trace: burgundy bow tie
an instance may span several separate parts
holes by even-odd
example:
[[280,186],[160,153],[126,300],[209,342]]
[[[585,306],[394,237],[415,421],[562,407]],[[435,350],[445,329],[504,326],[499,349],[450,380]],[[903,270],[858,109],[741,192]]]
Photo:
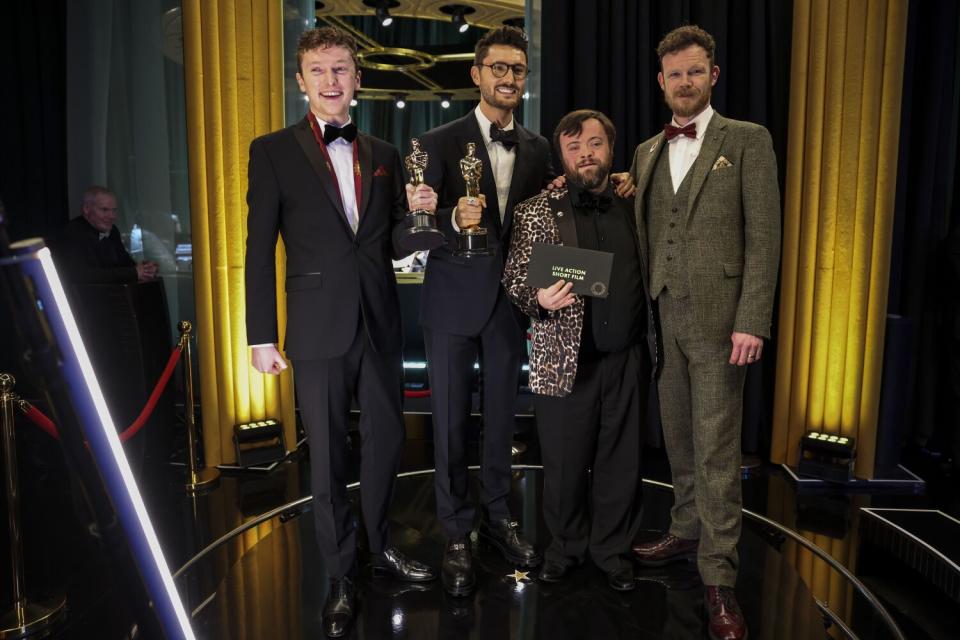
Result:
[[668,123],[664,126],[664,130],[667,141],[669,141],[678,136],[685,135],[692,139],[696,138],[696,122],[691,122],[682,127],[676,127]]

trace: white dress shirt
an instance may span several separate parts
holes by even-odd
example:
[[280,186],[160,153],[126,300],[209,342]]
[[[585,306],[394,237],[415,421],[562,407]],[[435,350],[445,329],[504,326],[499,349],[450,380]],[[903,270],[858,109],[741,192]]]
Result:
[[[684,178],[696,160],[701,149],[705,133],[714,112],[710,104],[690,122],[696,122],[696,138],[691,138],[685,135],[678,135],[669,141],[669,157],[671,177],[674,193],[677,192]],[[673,126],[679,126],[674,118],[672,122]]]
[[[490,161],[497,192],[498,207],[500,220],[504,219],[512,178],[514,165],[516,157],[516,147],[509,150],[501,143],[493,143],[490,136],[490,129],[492,122],[483,114],[479,104],[474,111]],[[511,121],[502,130],[512,130],[516,126],[511,115]],[[459,228],[456,222],[456,208],[453,210],[453,228],[459,232]]]
[[[341,137],[326,145],[336,176],[342,200],[342,204],[349,223],[353,231],[357,232],[359,221],[353,165],[354,161],[352,143],[348,142]],[[322,135],[328,123],[318,118],[317,119]],[[352,119],[348,118],[340,127],[346,126]]]

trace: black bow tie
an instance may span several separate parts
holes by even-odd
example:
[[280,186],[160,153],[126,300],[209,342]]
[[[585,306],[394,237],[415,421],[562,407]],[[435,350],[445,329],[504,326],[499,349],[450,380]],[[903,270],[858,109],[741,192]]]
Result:
[[501,129],[495,124],[491,122],[490,133],[491,142],[499,142],[508,150],[510,150],[518,144],[517,132],[516,128],[508,130]]
[[574,205],[577,208],[595,210],[603,212],[609,209],[612,205],[612,198],[606,194],[597,195],[588,191],[580,191]]
[[351,122],[342,127],[331,124],[325,125],[323,136],[324,144],[328,145],[339,138],[343,138],[346,142],[351,143],[354,141],[357,135],[357,129],[355,124]]

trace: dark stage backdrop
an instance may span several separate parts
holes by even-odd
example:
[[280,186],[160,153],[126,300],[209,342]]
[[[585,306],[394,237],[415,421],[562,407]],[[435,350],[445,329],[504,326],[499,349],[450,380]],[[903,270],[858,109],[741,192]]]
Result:
[[907,418],[906,437],[917,444],[948,451],[960,428],[954,406],[960,399],[950,397],[949,358],[959,357],[948,348],[951,340],[960,340],[960,320],[950,317],[957,312],[958,296],[957,283],[948,278],[946,239],[951,228],[960,225],[955,185],[960,178],[958,117],[960,110],[960,5],[953,0],[931,0],[910,3],[906,52],[898,172],[888,306],[889,313],[905,317],[910,327],[902,344],[890,345],[907,356],[901,360],[910,363],[909,380],[901,411]]
[[[48,2],[0,2],[0,76],[3,80],[3,94],[0,98],[0,197],[6,208],[9,235],[13,241],[37,236],[46,237],[58,230],[68,219],[66,176],[65,116],[67,107],[65,85],[65,0],[52,0]],[[25,377],[20,375],[20,362],[16,353],[14,327],[5,307],[0,306],[0,371],[11,372],[18,378],[17,392],[28,397],[34,396]]]
[[596,108],[610,116],[618,130],[614,168],[627,168],[636,145],[656,133],[671,118],[657,81],[659,63],[654,49],[665,33],[681,24],[698,24],[712,34],[717,41],[716,62],[720,68],[720,78],[713,92],[712,105],[724,116],[758,122],[771,130],[782,178],[786,149],[792,18],[792,4],[776,0],[701,0],[636,2],[632,0],[599,0],[590,3],[571,0],[550,0],[544,3],[542,23],[542,133],[549,138],[562,115],[576,108]]
[[[632,0],[599,0],[590,3],[573,0],[550,0],[544,3],[542,26],[542,133],[549,138],[562,115],[578,108],[597,108],[611,117],[618,131],[613,170],[628,170],[636,145],[658,132],[671,117],[656,79],[660,64],[654,49],[665,34],[681,24],[698,24],[716,38],[716,60],[721,74],[712,96],[712,106],[724,116],[761,123],[770,130],[777,158],[782,195],[786,151],[792,28],[792,3],[778,0],[660,0],[639,3]],[[776,352],[775,338],[765,347],[763,360],[749,369],[745,396],[743,444],[745,452],[768,454]]]
[[67,222],[68,212],[65,179],[66,172],[65,127],[66,102],[64,69],[65,59],[65,0],[39,3],[21,2],[0,2],[0,76],[4,80],[5,94],[0,100],[0,193],[10,218],[10,234],[13,239],[43,235]]

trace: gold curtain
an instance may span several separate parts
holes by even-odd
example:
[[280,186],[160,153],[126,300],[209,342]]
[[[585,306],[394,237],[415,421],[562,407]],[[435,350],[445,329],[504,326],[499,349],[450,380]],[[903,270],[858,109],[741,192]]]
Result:
[[[183,0],[183,41],[186,87],[189,173],[201,404],[205,464],[235,463],[232,425],[269,416],[283,420],[287,449],[295,447],[294,396],[290,370],[278,377],[261,375],[252,369],[245,336],[244,266],[248,145],[253,138],[284,126],[282,3],[274,0]],[[284,259],[282,246],[278,252],[278,279],[282,284]],[[280,327],[285,324],[284,306],[278,305]]]
[[794,14],[781,293],[772,457],[775,462],[797,463],[800,438],[807,429],[825,429],[858,438],[857,476],[873,478],[892,232],[907,13],[907,0],[794,0]]

